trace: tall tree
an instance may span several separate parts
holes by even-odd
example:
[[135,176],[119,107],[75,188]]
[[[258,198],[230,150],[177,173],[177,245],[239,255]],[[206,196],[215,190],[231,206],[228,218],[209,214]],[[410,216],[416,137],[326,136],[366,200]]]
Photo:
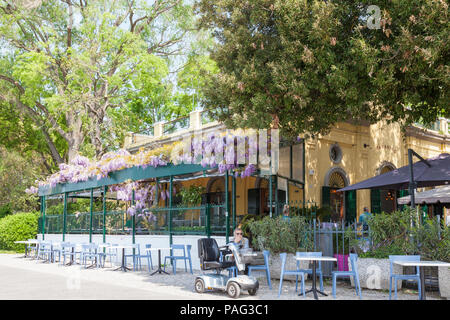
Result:
[[[192,23],[191,7],[180,0],[153,0],[90,1],[54,0],[36,1],[40,6],[23,6],[31,1],[0,1],[0,100],[8,103],[28,116],[40,131],[54,162],[58,163],[69,160],[81,151],[90,156],[100,156],[109,147],[116,147],[127,123],[121,115],[127,115],[128,99],[138,96],[153,103],[146,107],[160,109],[165,100],[160,97],[170,94],[164,81],[169,57],[182,52],[184,38]],[[63,141],[66,146],[60,149],[58,139]]]
[[379,0],[339,1],[307,0],[258,0],[246,1],[218,0],[201,0],[197,8],[200,15],[202,27],[212,30],[217,43],[210,56],[216,61],[220,72],[210,77],[204,88],[205,97],[204,104],[217,110],[217,116],[229,126],[263,128],[277,122],[285,135],[295,135],[302,132],[325,133],[335,122],[347,120],[369,120],[373,122],[383,119],[400,122],[405,126],[420,119],[428,123],[435,120],[437,116],[449,116],[450,43],[448,2],[444,0],[401,0],[383,1]]
[[2,147],[0,147],[0,209],[7,206],[12,212],[17,211],[34,211],[39,209],[38,201],[36,196],[28,194],[24,191],[30,186],[35,184],[35,180],[42,177],[40,173],[42,171],[40,158],[26,158],[17,152],[15,151],[9,151]]

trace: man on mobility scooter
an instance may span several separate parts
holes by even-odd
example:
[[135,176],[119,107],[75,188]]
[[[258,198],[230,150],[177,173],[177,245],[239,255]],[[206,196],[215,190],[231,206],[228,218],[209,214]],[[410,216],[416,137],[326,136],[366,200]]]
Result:
[[[237,246],[231,243],[219,248],[215,239],[211,238],[198,239],[198,250],[201,270],[216,270],[216,273],[206,274],[196,277],[195,284],[195,290],[199,293],[214,289],[219,290],[226,291],[229,296],[233,298],[238,298],[240,294],[241,290],[248,290],[250,295],[255,295],[259,287],[259,282],[255,278],[242,274],[245,270],[245,264],[239,251]],[[236,266],[238,273],[235,277],[221,274],[221,271],[232,266]]]

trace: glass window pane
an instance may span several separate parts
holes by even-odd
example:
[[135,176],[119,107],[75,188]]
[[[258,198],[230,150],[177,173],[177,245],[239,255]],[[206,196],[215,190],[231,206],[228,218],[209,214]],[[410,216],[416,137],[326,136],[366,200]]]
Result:
[[292,161],[293,171],[293,179],[299,181],[304,182],[303,179],[303,144],[297,144],[293,146],[293,157]]
[[278,174],[285,177],[289,177],[290,179],[290,148],[288,145],[287,147],[283,147],[279,149],[279,169]]

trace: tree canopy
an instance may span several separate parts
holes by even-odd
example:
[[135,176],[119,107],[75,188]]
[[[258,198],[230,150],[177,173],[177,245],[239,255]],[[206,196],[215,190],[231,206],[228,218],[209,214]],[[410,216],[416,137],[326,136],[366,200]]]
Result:
[[[30,1],[0,1],[0,115],[12,110],[14,115],[19,113],[27,126],[27,135],[34,133],[40,148],[48,154],[53,165],[69,161],[78,153],[93,157],[99,157],[106,152],[119,147],[127,130],[140,128],[150,125],[155,121],[176,116],[183,110],[174,97],[174,84],[168,79],[172,64],[172,57],[190,50],[186,40],[193,27],[192,5],[180,0],[73,1],[69,0],[57,0],[35,1],[37,6],[29,6]],[[14,119],[9,124],[8,137],[2,137],[1,144],[12,143],[14,134]]]
[[335,122],[350,120],[375,122],[384,119],[401,122],[405,126],[420,119],[427,123],[435,121],[438,116],[450,117],[449,96],[450,69],[449,64],[450,42],[448,4],[447,0],[339,1],[305,0],[261,0],[243,1],[221,0],[200,0],[196,10],[201,16],[201,26],[212,31],[217,44],[210,54],[220,71],[205,81],[203,104],[209,108],[216,108],[216,115],[230,127],[266,128],[276,123],[284,135],[296,135],[300,133],[326,133]]

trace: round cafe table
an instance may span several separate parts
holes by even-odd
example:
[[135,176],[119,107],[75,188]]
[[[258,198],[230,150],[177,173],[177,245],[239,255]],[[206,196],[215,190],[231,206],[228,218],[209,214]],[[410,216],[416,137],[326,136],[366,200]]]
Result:
[[122,255],[121,266],[113,270],[114,271],[121,270],[125,272],[133,269],[127,267],[125,264],[125,249],[132,249],[136,248],[132,245],[118,245],[113,247],[117,249],[122,249]]
[[324,293],[317,289],[316,282],[316,274],[317,262],[320,261],[332,261],[336,262],[338,260],[337,259],[333,257],[321,256],[311,256],[297,257],[296,255],[295,259],[298,261],[311,261],[313,262],[312,275],[312,287],[311,289],[306,291],[305,294],[311,292],[313,293],[315,299],[318,300],[318,296],[317,293],[319,293],[325,296],[327,296],[328,295]]
[[36,245],[40,242],[37,240],[27,240],[25,241],[16,241],[13,243],[20,244],[25,244],[25,253],[23,257],[22,255],[22,258],[26,258],[28,255],[28,245],[32,244],[36,244]]
[[420,276],[419,280],[421,285],[420,296],[420,300],[426,300],[425,285],[425,267],[450,267],[450,263],[439,261],[393,261],[393,263],[399,265],[403,267],[419,267],[420,275]]

